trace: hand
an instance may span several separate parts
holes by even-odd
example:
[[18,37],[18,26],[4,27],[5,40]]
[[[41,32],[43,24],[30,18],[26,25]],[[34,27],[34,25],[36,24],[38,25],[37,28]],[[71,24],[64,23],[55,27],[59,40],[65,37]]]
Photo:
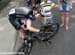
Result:
[[74,7],[70,6],[70,10],[71,9]]
[[21,25],[21,27],[24,31],[25,29],[24,25]]

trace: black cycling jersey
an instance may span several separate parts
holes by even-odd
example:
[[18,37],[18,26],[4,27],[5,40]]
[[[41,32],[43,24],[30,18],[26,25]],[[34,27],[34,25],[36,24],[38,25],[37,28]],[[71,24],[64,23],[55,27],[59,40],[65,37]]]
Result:
[[22,24],[21,21],[22,18],[25,19],[23,18],[32,20],[33,11],[31,11],[31,9],[26,8],[28,7],[20,7],[18,8],[17,8],[10,10],[9,15],[9,19],[10,23],[14,26],[16,30],[18,30]]

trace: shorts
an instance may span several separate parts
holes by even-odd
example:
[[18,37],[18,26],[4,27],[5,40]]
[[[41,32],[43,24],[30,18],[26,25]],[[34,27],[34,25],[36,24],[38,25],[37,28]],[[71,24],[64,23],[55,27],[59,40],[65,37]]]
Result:
[[20,21],[22,20],[26,20],[26,22],[28,20],[32,21],[32,16],[31,15],[27,17],[29,18],[27,20],[26,19],[19,17],[21,18],[18,17],[14,14],[11,15],[9,15],[9,21],[13,26],[16,30],[17,30],[21,29],[21,25],[22,25],[24,24]]
[[70,9],[69,5],[60,5],[59,9],[61,13],[62,12],[69,12],[70,10]]
[[13,26],[16,30],[22,29],[21,28],[21,24],[22,26],[21,19],[17,18],[16,19],[14,15],[10,15],[9,17],[9,21]]

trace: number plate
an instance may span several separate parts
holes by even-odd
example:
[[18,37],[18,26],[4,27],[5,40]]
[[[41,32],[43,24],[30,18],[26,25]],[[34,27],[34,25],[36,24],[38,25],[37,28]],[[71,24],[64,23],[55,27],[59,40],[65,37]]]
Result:
[[15,13],[15,9],[11,9],[9,12],[9,14],[14,14]]

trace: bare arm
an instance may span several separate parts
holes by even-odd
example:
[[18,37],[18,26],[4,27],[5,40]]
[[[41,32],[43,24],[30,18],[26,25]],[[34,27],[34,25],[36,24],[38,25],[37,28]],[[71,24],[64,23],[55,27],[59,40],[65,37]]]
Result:
[[52,9],[58,8],[58,4],[53,3],[52,5]]
[[61,0],[58,0],[58,5],[60,5]]
[[73,4],[73,0],[71,0],[70,3],[70,7],[72,10]]
[[32,24],[33,23],[29,20],[27,20],[27,29],[30,31],[35,32],[39,32],[40,30],[35,28],[31,26]]

